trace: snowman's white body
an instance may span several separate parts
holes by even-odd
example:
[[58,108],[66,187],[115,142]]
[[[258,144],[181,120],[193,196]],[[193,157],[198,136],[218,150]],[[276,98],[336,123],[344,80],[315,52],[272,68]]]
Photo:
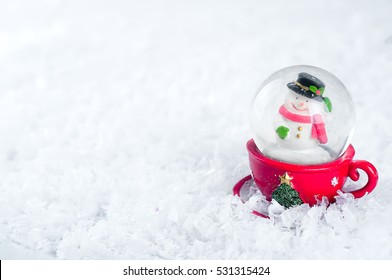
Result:
[[274,125],[275,129],[282,126],[289,128],[289,132],[286,138],[284,139],[277,137],[279,146],[289,149],[298,150],[303,150],[312,149],[319,145],[317,139],[312,138],[312,123],[304,123],[296,122],[289,120],[285,118],[280,114],[276,117]]
[[331,155],[318,144],[320,144],[319,140],[312,135],[312,131],[314,123],[313,116],[316,115],[322,116],[324,110],[321,102],[310,99],[289,90],[289,92],[286,97],[284,107],[288,112],[304,118],[308,120],[307,122],[301,122],[290,120],[279,113],[274,120],[274,128],[275,130],[282,126],[289,129],[287,136],[283,139],[279,137],[277,132],[277,140],[276,144],[270,146],[263,151],[268,156],[281,159],[285,161],[301,164],[315,164],[331,160]]

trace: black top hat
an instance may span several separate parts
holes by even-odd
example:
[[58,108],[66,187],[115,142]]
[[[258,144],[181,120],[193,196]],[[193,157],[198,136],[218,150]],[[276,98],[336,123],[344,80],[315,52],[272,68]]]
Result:
[[306,97],[322,102],[324,102],[328,112],[332,112],[332,104],[329,98],[323,96],[325,88],[325,84],[319,79],[307,73],[303,72],[298,74],[297,81],[291,82],[287,84],[287,87],[293,91]]
[[298,76],[297,81],[291,82],[287,84],[287,87],[293,91],[304,96],[308,98],[314,99],[318,101],[323,101],[322,95],[323,95],[325,87],[325,84],[319,79],[307,73],[303,72],[298,74]]

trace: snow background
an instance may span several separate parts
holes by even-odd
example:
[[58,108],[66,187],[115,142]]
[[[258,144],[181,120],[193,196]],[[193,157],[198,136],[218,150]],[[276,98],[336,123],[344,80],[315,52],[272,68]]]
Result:
[[[0,2],[0,259],[392,259],[392,132],[390,125],[392,94],[392,1],[258,1],[254,0],[234,1],[124,1],[9,0]],[[357,151],[356,158],[369,160],[379,169],[380,181],[374,192],[359,201],[346,194],[328,208],[324,205],[311,208],[305,205],[284,211],[274,204],[270,210],[276,214],[270,221],[249,214],[255,200],[243,204],[231,195],[231,187],[249,172],[245,144],[252,136],[248,116],[250,103],[261,82],[278,69],[295,64],[310,64],[329,70],[343,81],[352,94],[358,114],[353,144]]]

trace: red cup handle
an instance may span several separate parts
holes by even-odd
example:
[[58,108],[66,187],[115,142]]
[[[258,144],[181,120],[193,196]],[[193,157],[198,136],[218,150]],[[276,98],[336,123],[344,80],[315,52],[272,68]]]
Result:
[[353,160],[350,164],[349,168],[348,175],[353,181],[357,181],[359,179],[360,175],[357,169],[361,169],[362,170],[366,173],[368,177],[368,181],[364,187],[360,189],[349,192],[353,194],[355,198],[359,198],[364,196],[366,194],[371,192],[376,186],[378,179],[378,173],[375,167],[370,163],[366,161],[362,160]]

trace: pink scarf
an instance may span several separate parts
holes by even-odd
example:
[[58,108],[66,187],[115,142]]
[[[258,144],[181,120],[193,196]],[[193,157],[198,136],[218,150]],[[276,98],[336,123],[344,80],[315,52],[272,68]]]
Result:
[[325,124],[321,115],[320,114],[316,114],[312,116],[308,115],[308,116],[301,115],[291,112],[283,105],[279,108],[279,113],[285,118],[289,120],[294,122],[308,124],[312,123],[312,129],[311,134],[312,138],[317,139],[321,144],[325,144],[328,140],[325,128]]

